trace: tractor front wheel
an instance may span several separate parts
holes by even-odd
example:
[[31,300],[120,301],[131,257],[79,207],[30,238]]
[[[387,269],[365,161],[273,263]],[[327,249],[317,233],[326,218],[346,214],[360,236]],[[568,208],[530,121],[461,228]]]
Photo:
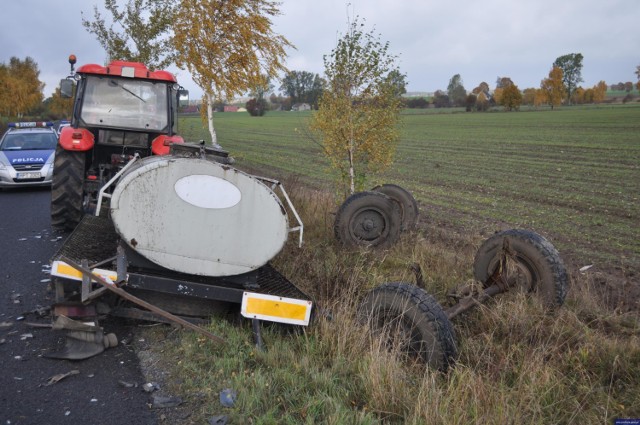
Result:
[[56,149],[53,174],[52,187],[51,212],[51,223],[54,228],[65,230],[73,230],[83,217],[83,188],[85,168],[85,152],[73,152],[65,150],[58,145]]

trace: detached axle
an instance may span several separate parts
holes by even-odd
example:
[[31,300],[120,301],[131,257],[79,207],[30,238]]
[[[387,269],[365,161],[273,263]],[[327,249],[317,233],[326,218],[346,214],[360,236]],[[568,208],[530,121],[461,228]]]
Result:
[[[514,229],[497,233],[485,241],[480,247],[475,258],[473,271],[475,283],[467,284],[457,289],[448,296],[458,299],[457,303],[443,311],[451,319],[466,311],[485,302],[495,296],[508,292],[533,293],[548,307],[561,306],[567,293],[568,275],[558,252],[548,240],[534,232],[518,229]],[[424,288],[422,273],[418,264],[411,265],[416,277],[416,285]]]
[[446,309],[445,313],[449,319],[453,318],[464,312],[485,302],[492,297],[508,291],[508,288],[503,285],[493,284],[476,295],[470,294],[461,299],[454,305]]

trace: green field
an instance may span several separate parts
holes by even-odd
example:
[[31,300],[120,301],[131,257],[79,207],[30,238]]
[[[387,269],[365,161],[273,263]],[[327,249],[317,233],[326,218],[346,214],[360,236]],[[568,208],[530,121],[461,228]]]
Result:
[[[598,269],[625,279],[636,279],[640,266],[640,104],[509,113],[465,113],[454,110],[435,110],[409,111],[402,116],[402,136],[398,146],[395,164],[383,175],[371,179],[370,186],[383,182],[400,184],[410,190],[420,203],[423,227],[446,227],[473,236],[508,227],[522,227],[538,231],[553,240],[569,263],[577,267],[592,264]],[[270,112],[264,117],[254,118],[242,113],[219,113],[214,117],[219,142],[238,159],[238,166],[256,169],[273,178],[284,178],[292,174],[312,186],[331,190],[333,178],[317,143],[307,132],[307,123],[310,113]],[[181,131],[187,140],[208,139],[199,117],[185,117],[181,123]]]

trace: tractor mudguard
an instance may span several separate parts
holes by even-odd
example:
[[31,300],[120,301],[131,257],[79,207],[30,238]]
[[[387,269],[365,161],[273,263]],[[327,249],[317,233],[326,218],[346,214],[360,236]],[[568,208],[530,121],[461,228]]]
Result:
[[64,127],[59,138],[59,144],[64,150],[71,151],[87,151],[93,148],[95,141],[94,135],[86,129],[82,128]]
[[152,153],[155,155],[168,155],[170,152],[170,143],[184,143],[184,139],[180,136],[176,135],[170,136],[165,135],[161,135],[152,140]]

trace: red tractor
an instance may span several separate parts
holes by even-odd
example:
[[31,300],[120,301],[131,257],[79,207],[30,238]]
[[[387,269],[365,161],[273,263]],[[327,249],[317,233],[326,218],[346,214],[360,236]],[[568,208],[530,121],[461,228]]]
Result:
[[135,62],[115,61],[106,66],[87,64],[80,67],[73,76],[75,56],[71,55],[69,59],[72,76],[61,81],[61,96],[71,98],[75,85],[75,98],[70,126],[62,129],[55,155],[51,210],[52,226],[69,230],[74,229],[85,213],[95,209],[99,190],[136,154],[140,157],[168,154],[172,143],[183,143],[183,139],[177,133],[177,113],[180,88],[174,75],[166,71],[150,71],[144,64]]

